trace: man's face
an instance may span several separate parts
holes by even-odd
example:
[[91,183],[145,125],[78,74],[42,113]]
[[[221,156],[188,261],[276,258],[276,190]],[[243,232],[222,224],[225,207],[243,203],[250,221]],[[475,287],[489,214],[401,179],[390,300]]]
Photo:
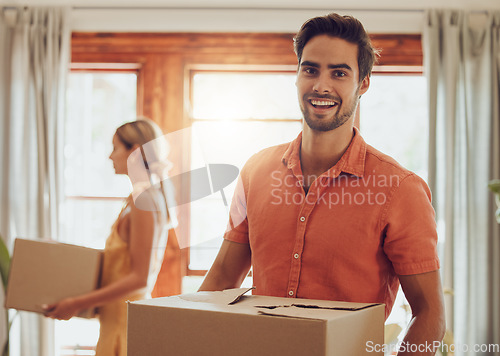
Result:
[[360,95],[365,93],[369,85],[369,77],[364,78],[360,84],[357,57],[358,46],[342,39],[325,35],[318,35],[307,42],[303,50],[302,58],[299,66],[296,84],[298,93],[299,102],[305,121],[310,128],[317,131],[329,131],[335,129],[354,117]]

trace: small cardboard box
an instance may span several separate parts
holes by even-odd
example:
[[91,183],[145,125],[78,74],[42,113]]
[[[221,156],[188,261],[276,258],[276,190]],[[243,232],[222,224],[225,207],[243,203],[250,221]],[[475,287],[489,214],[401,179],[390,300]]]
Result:
[[132,302],[128,303],[128,356],[157,356],[161,355],[204,356],[222,356],[245,355],[274,356],[279,355],[296,356],[334,356],[338,355],[347,356],[382,354],[368,351],[367,345],[382,345],[384,341],[384,304],[367,304],[257,296],[242,296],[250,289],[232,289],[221,292],[202,292],[177,296]]
[[[15,242],[9,275],[5,307],[34,312],[43,313],[42,305],[56,302],[64,298],[82,294],[98,288],[102,258],[102,251],[85,247],[44,240],[29,240],[17,238]],[[88,310],[83,312],[78,316],[88,318],[95,316],[95,310]]]

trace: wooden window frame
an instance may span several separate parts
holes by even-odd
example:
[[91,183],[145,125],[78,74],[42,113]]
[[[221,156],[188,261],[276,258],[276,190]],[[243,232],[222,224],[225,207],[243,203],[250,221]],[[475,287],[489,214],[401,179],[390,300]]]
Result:
[[[297,66],[297,60],[293,50],[293,34],[259,33],[95,33],[73,32],[71,46],[72,70],[118,70],[137,71],[137,115],[153,118],[165,132],[173,132],[189,126],[190,122],[185,98],[188,93],[190,73],[193,68],[201,68],[224,64],[230,66],[285,66],[289,68]],[[374,69],[374,73],[422,74],[423,58],[421,42],[421,36],[417,34],[371,34],[373,46],[382,50],[379,61]],[[189,248],[180,250],[171,231],[164,261],[153,296],[163,296],[181,293],[182,277],[188,275],[203,275],[205,271],[189,271]],[[189,209],[179,208],[179,220],[189,221]]]

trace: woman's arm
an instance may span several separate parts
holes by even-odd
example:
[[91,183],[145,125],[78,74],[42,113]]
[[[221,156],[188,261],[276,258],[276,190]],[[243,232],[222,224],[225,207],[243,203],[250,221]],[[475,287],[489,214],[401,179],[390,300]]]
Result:
[[147,282],[149,271],[150,260],[155,229],[155,219],[152,211],[144,211],[137,208],[132,201],[131,205],[129,235],[129,248],[131,259],[131,270],[129,274],[122,278],[108,285],[88,293],[78,296],[64,299],[54,304],[46,306],[46,316],[53,318],[67,320],[76,315],[81,311],[90,308],[97,307],[124,297],[147,286]]

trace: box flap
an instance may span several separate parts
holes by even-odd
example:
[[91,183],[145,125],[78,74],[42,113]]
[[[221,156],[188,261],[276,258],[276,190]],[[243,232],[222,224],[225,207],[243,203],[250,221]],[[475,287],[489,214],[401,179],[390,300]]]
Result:
[[342,314],[361,310],[375,306],[380,304],[373,304],[348,307],[344,307],[340,306],[336,307],[329,307],[318,305],[290,304],[292,305],[285,305],[273,307],[274,306],[256,306],[258,309],[258,313],[263,315],[276,316],[311,319],[318,319],[322,320],[334,317],[338,317]]
[[[278,297],[258,296],[253,296],[252,300],[253,306],[271,309],[279,307],[296,305],[305,308],[319,308],[337,310],[342,310],[351,311],[360,310],[369,306],[378,305],[377,303],[361,303],[325,300],[319,300],[298,298]],[[243,304],[248,303],[246,299],[242,297],[242,301],[237,304]]]
[[237,303],[241,298],[245,294],[249,291],[254,289],[254,287],[249,288],[243,288],[227,289],[222,291],[204,292],[199,292],[194,294],[190,294],[180,295],[179,298],[186,301],[191,302],[216,303],[216,304],[231,305]]

